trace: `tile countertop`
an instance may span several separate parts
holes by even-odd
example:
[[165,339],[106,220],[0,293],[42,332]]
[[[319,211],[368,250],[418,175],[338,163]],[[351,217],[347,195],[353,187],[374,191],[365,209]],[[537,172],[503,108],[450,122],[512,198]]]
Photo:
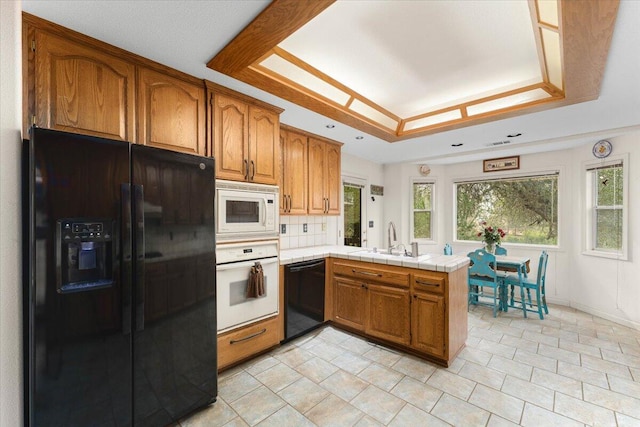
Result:
[[431,253],[423,254],[416,258],[404,256],[391,256],[379,253],[373,253],[370,249],[346,246],[315,246],[292,249],[289,249],[280,251],[280,264],[284,265],[292,263],[328,257],[332,257],[346,259],[413,268],[435,271],[446,272],[452,272],[468,265],[470,261],[468,257],[459,255],[446,255]]

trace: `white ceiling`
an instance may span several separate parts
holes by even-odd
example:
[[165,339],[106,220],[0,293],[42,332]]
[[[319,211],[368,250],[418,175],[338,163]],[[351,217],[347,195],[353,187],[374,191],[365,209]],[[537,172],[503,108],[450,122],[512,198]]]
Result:
[[[600,96],[597,100],[417,138],[391,144],[368,135],[361,140],[354,139],[362,132],[331,120],[207,68],[205,64],[246,26],[269,2],[265,0],[231,1],[163,0],[159,1],[51,0],[23,0],[22,10],[198,77],[213,81],[283,108],[281,122],[345,143],[342,151],[378,163],[410,162],[447,163],[561,149],[580,144],[591,144],[602,138],[609,138],[640,127],[640,0],[621,0]],[[492,142],[503,141],[512,133],[523,133],[520,137],[511,139],[511,144],[498,148],[489,146]],[[325,128],[328,123],[336,124],[334,129]],[[361,2],[351,2],[353,7],[362,6]],[[459,143],[465,145],[455,148],[450,145]],[[458,6],[471,2],[459,1]],[[387,85],[394,88],[394,81]],[[387,48],[381,42],[380,49]],[[518,0],[513,3],[526,3]]]

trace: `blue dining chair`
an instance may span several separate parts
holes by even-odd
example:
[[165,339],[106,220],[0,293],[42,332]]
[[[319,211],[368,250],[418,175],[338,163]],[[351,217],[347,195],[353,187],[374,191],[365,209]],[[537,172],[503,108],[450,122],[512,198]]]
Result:
[[500,246],[496,246],[495,251],[495,255],[502,255],[506,256],[507,254],[507,250],[504,248]]
[[[545,288],[546,276],[546,272],[548,260],[548,255],[546,251],[542,251],[539,261],[536,282],[529,281],[521,271],[518,275],[512,274],[507,275],[504,279],[504,285],[511,288],[511,297],[509,305],[514,307],[516,302],[520,302],[523,312],[524,317],[527,318],[527,311],[538,313],[540,320],[544,319],[543,312],[548,315],[548,309],[546,301],[546,293]],[[520,287],[520,301],[515,301],[514,294],[514,286]],[[531,299],[531,291],[535,291],[536,297],[535,307]],[[525,289],[527,294],[525,298]]]
[[467,254],[471,261],[468,273],[468,306],[473,305],[484,305],[493,308],[493,317],[497,317],[497,312],[502,306],[505,295],[503,282],[505,275],[496,269],[497,265],[495,255],[488,253],[483,248]]

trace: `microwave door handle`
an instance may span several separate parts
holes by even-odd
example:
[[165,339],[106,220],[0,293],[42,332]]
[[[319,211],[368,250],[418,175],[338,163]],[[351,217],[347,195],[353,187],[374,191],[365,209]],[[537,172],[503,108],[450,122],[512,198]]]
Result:
[[262,199],[263,208],[261,211],[261,221],[262,225],[266,227],[266,223],[267,213],[266,215],[267,209],[267,204],[268,206],[267,199],[265,198]]

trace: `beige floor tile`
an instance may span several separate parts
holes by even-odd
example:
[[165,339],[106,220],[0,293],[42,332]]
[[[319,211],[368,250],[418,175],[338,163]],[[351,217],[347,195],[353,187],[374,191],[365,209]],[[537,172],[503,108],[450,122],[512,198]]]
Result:
[[424,411],[429,412],[433,407],[443,393],[442,391],[409,377],[405,377],[392,389],[390,393],[399,398],[411,404]]
[[407,355],[400,358],[392,367],[392,369],[403,374],[413,378],[419,381],[424,382],[436,371],[436,366],[422,359]]
[[310,352],[302,348],[298,347],[293,347],[287,351],[276,355],[275,358],[289,366],[294,368],[303,363],[309,360],[315,356]]
[[363,356],[379,364],[389,367],[393,366],[403,355],[401,353],[387,349],[381,346],[375,346],[365,353],[364,352]]
[[[631,380],[618,377],[613,375],[609,375],[608,378],[609,387],[612,391],[628,395],[634,397],[640,398],[640,383]],[[606,386],[604,387],[601,388],[606,388]]]
[[505,377],[504,373],[473,363],[466,363],[460,371],[459,375],[471,380],[488,386],[498,390],[501,388]]
[[467,402],[489,411],[515,423],[519,423],[520,421],[524,405],[524,401],[522,400],[481,384],[477,385]]
[[490,416],[489,412],[450,395],[444,394],[431,412],[431,414],[455,426],[463,426],[467,427],[480,426],[485,426]]
[[584,384],[584,401],[592,403],[635,418],[640,418],[640,399],[632,397],[619,393],[593,386],[589,384]]
[[255,376],[255,378],[261,382],[270,389],[275,392],[279,391],[301,378],[301,374],[283,363],[280,363],[272,367]]
[[572,351],[578,353],[593,356],[591,357],[602,358],[601,350],[599,347],[566,340],[561,338],[559,344],[559,348],[562,349]]
[[328,396],[329,392],[312,381],[305,377],[303,377],[279,392],[277,394],[300,413],[305,413]]
[[367,415],[365,415],[353,426],[356,427],[382,427],[385,425],[371,417]]
[[280,361],[268,354],[257,359],[251,360],[245,368],[246,372],[254,376],[262,372],[267,369],[277,365]]
[[574,420],[528,403],[525,404],[521,425],[527,427],[553,426],[554,427],[584,427],[584,424]]
[[321,402],[304,415],[319,427],[327,427],[352,426],[365,415],[362,412],[345,401],[334,395],[329,395],[326,399]]
[[524,331],[522,338],[532,341],[538,342],[538,343],[553,347],[558,347],[559,338],[543,334],[540,332]]
[[464,359],[457,357],[450,364],[447,368],[445,368],[448,372],[455,373],[457,374],[464,365],[466,362]]
[[527,351],[532,353],[536,353],[538,348],[539,344],[538,342],[516,337],[509,335],[504,335],[500,342],[502,344],[519,349]]
[[410,404],[406,404],[400,411],[392,421],[387,425],[390,427],[426,426],[433,427],[445,427],[450,425],[428,413],[417,408]]
[[556,372],[557,368],[557,360],[555,359],[537,354],[530,353],[530,352],[518,349],[515,354],[513,360],[521,363],[529,365],[533,367],[537,367],[551,372]]
[[428,380],[426,384],[466,401],[471,394],[477,383],[473,381],[441,369],[435,372]]
[[481,350],[467,346],[459,353],[458,357],[463,359],[467,361],[486,366],[490,360],[492,356],[492,354],[486,351]]
[[601,407],[560,393],[556,393],[554,412],[579,421],[588,425],[595,426],[615,426],[616,422],[613,411]]
[[316,425],[290,406],[285,406],[258,424],[257,427],[313,427]]
[[607,349],[609,350],[621,352],[619,344],[617,341],[613,342],[589,336],[584,335],[580,334],[579,341],[581,343],[599,347],[602,349]]
[[331,363],[342,369],[355,375],[359,373],[371,364],[371,360],[365,358],[361,356],[348,352],[343,352],[343,354],[337,357],[331,361]]
[[[510,326],[532,332],[541,333],[543,327],[543,323],[539,319],[535,319],[533,316],[528,314],[528,316],[532,316],[531,318],[527,317],[526,319],[522,317],[515,319],[511,321]],[[518,311],[517,307],[515,310],[519,315],[521,312],[521,307]]]
[[608,382],[606,374],[601,372],[580,366],[565,362],[559,360],[558,365],[558,374],[601,387],[608,388]]
[[261,386],[233,402],[229,404],[243,419],[247,423],[252,426],[267,418],[281,408],[287,404],[281,398],[265,386]]
[[483,339],[495,342],[500,342],[504,335],[503,333],[497,332],[483,328],[474,327],[469,330],[468,337],[474,337],[479,339]]
[[640,344],[634,344],[620,343],[620,346],[622,350],[623,354],[628,355],[636,356],[640,357]]
[[344,349],[335,344],[327,342],[323,340],[319,340],[316,344],[310,347],[305,347],[305,349],[317,356],[327,361],[330,361],[344,353]]
[[630,368],[629,369],[630,371],[634,381],[639,382],[640,382],[640,369]]
[[406,402],[372,385],[370,385],[351,401],[351,405],[385,425],[389,423],[406,403]]
[[631,417],[623,414],[617,413],[615,413],[618,425],[616,426],[621,427],[636,427],[640,426],[640,419],[638,418]]
[[488,365],[488,367],[494,370],[521,378],[525,380],[529,380],[531,376],[532,371],[532,367],[528,365],[506,358],[497,355],[493,356]]
[[247,427],[249,426],[242,418],[238,416],[224,425],[223,427]]
[[490,353],[496,355],[511,359],[514,356],[516,349],[515,347],[508,345],[494,342],[482,339],[476,348]]
[[498,416],[494,414],[491,414],[490,418],[487,424],[487,427],[512,427],[517,426],[519,425]]
[[561,360],[576,365],[580,365],[580,354],[575,352],[554,347],[543,344],[540,344],[538,350],[538,354],[555,359],[559,361]]
[[631,367],[635,368],[640,369],[640,357],[635,355],[623,354],[614,351],[603,349],[602,352],[602,356],[604,360],[613,361],[620,364]]
[[496,322],[491,325],[490,330],[500,333],[512,336],[519,338],[522,338],[524,330],[519,328],[513,328],[507,324],[503,324]]
[[392,389],[404,376],[404,375],[389,368],[384,367],[372,362],[368,367],[358,374],[358,377],[374,385],[383,390],[388,391]]
[[240,372],[219,382],[218,392],[220,397],[222,397],[226,402],[230,403],[234,401],[262,385],[261,383],[252,376],[245,372]]
[[562,329],[555,327],[545,326],[542,330],[542,334],[556,337],[561,339],[565,341],[578,342],[579,337],[578,333]]
[[365,353],[370,350],[374,345],[362,338],[358,337],[349,337],[348,339],[340,343],[340,347],[344,348],[353,353],[361,355]]
[[369,385],[366,382],[359,378],[351,374],[341,370],[339,370],[320,383],[323,388],[345,400],[350,401]]
[[225,402],[219,397],[216,402],[197,412],[186,419],[180,421],[180,426],[185,427],[219,427],[224,425],[233,419],[238,417],[238,414]]
[[332,327],[327,327],[322,329],[317,336],[328,342],[335,344],[339,344],[343,342],[352,337],[352,335],[348,333]]
[[317,383],[319,383],[327,378],[338,370],[339,368],[323,359],[319,357],[316,357],[296,367],[297,371],[308,378]]
[[536,368],[534,368],[531,381],[532,383],[578,398],[582,398],[582,382],[578,380],[560,375],[551,372]]
[[581,358],[582,362],[582,366],[588,368],[605,373],[615,375],[620,377],[625,378],[631,379],[631,373],[628,366],[623,365],[615,362],[595,358],[584,354]]
[[554,391],[548,388],[508,375],[505,380],[501,391],[507,394],[549,410],[553,410],[554,398]]

